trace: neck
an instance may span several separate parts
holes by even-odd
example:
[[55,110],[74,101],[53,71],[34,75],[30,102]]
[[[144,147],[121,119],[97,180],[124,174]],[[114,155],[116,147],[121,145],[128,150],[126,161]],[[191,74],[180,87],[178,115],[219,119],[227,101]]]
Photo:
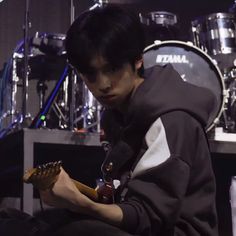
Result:
[[121,106],[117,108],[118,110],[119,111],[124,114],[127,112],[129,107],[130,101],[135,93],[138,87],[143,83],[144,79],[145,78],[139,77],[137,78],[136,79],[135,85],[134,87],[130,94],[128,96],[125,103]]

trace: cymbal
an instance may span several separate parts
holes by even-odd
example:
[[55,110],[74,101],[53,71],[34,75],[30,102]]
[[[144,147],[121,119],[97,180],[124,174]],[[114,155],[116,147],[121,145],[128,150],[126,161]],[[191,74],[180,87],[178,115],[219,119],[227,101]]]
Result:
[[106,3],[111,3],[114,4],[112,3],[117,4],[131,4],[139,2],[141,0],[93,0],[96,2],[108,4]]
[[136,0],[111,0],[107,2],[113,3],[126,4],[136,3],[138,1]]

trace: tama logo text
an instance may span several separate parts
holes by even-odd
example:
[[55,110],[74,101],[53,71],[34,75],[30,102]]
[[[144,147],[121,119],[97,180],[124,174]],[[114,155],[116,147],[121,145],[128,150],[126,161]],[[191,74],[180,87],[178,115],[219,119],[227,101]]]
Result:
[[189,62],[186,57],[186,55],[157,55],[156,62],[157,63],[189,63]]

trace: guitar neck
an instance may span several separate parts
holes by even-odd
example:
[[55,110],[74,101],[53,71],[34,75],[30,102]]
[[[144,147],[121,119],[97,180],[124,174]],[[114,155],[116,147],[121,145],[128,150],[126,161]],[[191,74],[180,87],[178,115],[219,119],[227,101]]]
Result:
[[91,199],[95,201],[98,201],[98,194],[96,190],[76,180],[72,179],[72,180],[79,191]]
[[[57,176],[59,175],[61,166],[61,162],[59,161],[57,162],[52,162],[44,164],[32,169],[26,170],[23,176],[23,181],[26,183],[31,183],[37,188],[43,190],[47,189],[53,186],[53,185],[57,180]],[[96,190],[76,180],[72,179],[71,179],[74,183],[78,190],[85,195],[95,201],[99,201],[99,195]]]

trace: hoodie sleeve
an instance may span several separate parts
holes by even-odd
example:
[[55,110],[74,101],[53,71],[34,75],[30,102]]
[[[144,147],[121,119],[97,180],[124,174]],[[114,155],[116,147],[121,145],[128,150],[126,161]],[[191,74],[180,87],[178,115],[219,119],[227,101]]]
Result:
[[[167,232],[174,232],[178,226],[178,222],[184,212],[186,197],[188,195],[189,187],[192,176],[191,172],[195,157],[198,153],[197,149],[198,147],[199,133],[204,135],[200,138],[205,139],[204,133],[198,122],[188,114],[184,112],[177,111],[164,115],[155,121],[146,134],[145,139],[148,149],[141,158],[134,169],[132,177],[127,186],[127,192],[125,201],[119,204],[123,212],[123,223],[122,227],[129,232],[147,236],[156,235],[168,235]],[[187,223],[195,234],[190,235],[205,235],[200,233],[202,229],[192,225],[193,223],[190,219]],[[205,191],[204,184],[208,177],[204,176],[199,182],[202,182],[203,192]],[[194,213],[190,210],[184,217],[194,217]],[[208,149],[206,141],[204,141],[204,152],[208,153]],[[196,203],[193,198],[192,203]]]

